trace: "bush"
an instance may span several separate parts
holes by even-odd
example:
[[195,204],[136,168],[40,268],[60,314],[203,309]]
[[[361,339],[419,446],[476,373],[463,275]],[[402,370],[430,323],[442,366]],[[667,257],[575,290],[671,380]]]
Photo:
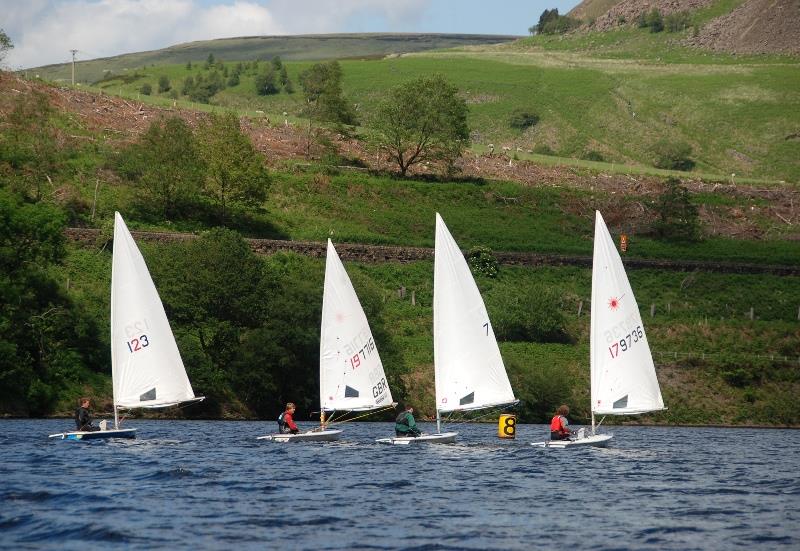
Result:
[[152,86],[148,83],[144,83],[140,88],[140,93],[143,95],[151,95],[152,91]]
[[582,159],[590,161],[602,162],[606,161],[602,154],[596,151],[589,150],[582,155]]
[[699,240],[700,236],[699,220],[697,207],[691,203],[687,189],[676,178],[669,178],[666,183],[666,188],[656,202],[656,210],[658,218],[654,225],[654,231],[657,237],[666,240],[691,242]]
[[690,15],[686,12],[676,12],[666,16],[665,21],[665,27],[668,32],[679,32],[685,30],[690,24]]
[[158,84],[158,92],[163,93],[168,92],[171,88],[170,79],[166,76],[162,75],[159,79]]
[[655,8],[646,16],[646,24],[650,29],[650,33],[657,33],[663,31],[664,27],[664,23],[663,18],[659,10]]
[[541,118],[536,114],[525,111],[518,110],[511,114],[509,121],[509,126],[514,129],[523,130],[536,125]]
[[685,142],[671,142],[667,140],[661,140],[653,146],[652,151],[654,155],[654,166],[661,169],[689,171],[694,167],[695,163],[691,158],[692,152],[692,146]]
[[497,338],[502,341],[550,342],[561,343],[570,343],[572,339],[566,327],[566,319],[558,307],[560,299],[556,292],[549,288],[537,285],[529,285],[523,288],[515,287],[514,292],[504,285],[493,288],[490,297],[492,324]]
[[492,278],[497,277],[499,270],[499,263],[489,248],[479,246],[469,250],[467,254],[467,260],[473,272],[479,274]]

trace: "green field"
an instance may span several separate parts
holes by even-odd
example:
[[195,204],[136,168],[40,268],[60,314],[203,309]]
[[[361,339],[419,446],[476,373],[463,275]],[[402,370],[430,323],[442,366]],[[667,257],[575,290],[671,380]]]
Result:
[[[676,35],[654,35],[638,28],[617,31],[582,35],[571,38],[535,37],[500,46],[482,46],[375,59],[343,60],[344,93],[356,106],[364,127],[368,128],[370,115],[387,88],[424,74],[441,73],[458,86],[470,109],[469,119],[475,151],[486,151],[491,143],[499,152],[504,145],[519,153],[520,159],[545,149],[557,158],[580,159],[588,155],[599,155],[607,166],[653,167],[653,145],[662,140],[690,144],[696,172],[720,179],[731,177],[800,182],[800,75],[797,58],[714,55],[672,45]],[[253,116],[261,110],[274,120],[282,120],[284,111],[294,121],[303,107],[302,93],[256,96],[252,75],[243,75],[240,85],[220,91],[211,102]],[[202,72],[198,64],[190,71],[183,65],[147,66],[96,85],[107,92],[150,101],[160,101],[137,94],[145,81],[155,88],[159,77],[165,75],[178,90],[184,78]],[[510,114],[516,111],[527,111],[539,115],[540,123],[522,133],[509,126]],[[311,62],[287,62],[289,74],[298,90],[297,77]],[[223,58],[231,69],[235,59]],[[173,103],[164,96],[162,103]]]

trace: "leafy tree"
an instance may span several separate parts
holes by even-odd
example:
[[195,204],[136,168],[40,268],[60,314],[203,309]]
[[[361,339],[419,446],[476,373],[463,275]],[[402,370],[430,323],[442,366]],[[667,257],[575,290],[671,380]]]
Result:
[[159,77],[158,86],[158,93],[163,93],[168,92],[171,88],[170,80],[167,76],[163,75]]
[[254,83],[256,91],[258,95],[271,95],[279,93],[275,71],[272,66],[268,66],[263,72],[256,76]]
[[181,91],[181,95],[189,95],[193,90],[195,86],[195,82],[193,76],[189,76],[184,79],[183,84]]
[[581,21],[569,17],[559,15],[557,7],[550,10],[545,9],[540,16],[538,24],[528,29],[531,34],[562,34],[579,26]]
[[212,114],[200,127],[198,133],[201,154],[206,166],[206,176],[203,190],[219,207],[220,220],[224,223],[230,204],[254,205],[264,200],[270,180],[269,174],[264,166],[263,159],[254,147],[248,136],[241,132],[239,121],[232,112],[221,115]]
[[52,266],[60,262],[64,254],[65,216],[55,207],[43,202],[31,204],[5,189],[0,189],[0,300],[0,413],[20,415],[45,415],[52,411],[60,389],[72,386],[86,368],[100,370],[103,360],[96,343],[99,339],[97,328],[63,293],[62,288],[51,277]]
[[240,78],[239,73],[234,71],[235,72],[232,72],[227,82],[227,86],[230,87],[234,87],[239,85],[240,83]]
[[154,121],[136,143],[123,152],[121,156],[120,167],[123,173],[139,184],[144,192],[140,200],[145,206],[156,205],[166,220],[175,215],[180,207],[190,203],[197,195],[203,180],[203,167],[191,128],[180,117],[172,117],[162,120]]
[[187,61],[186,66],[185,66],[187,70],[192,70],[192,64],[191,60],[189,61]]
[[310,118],[319,122],[325,122],[344,125],[357,125],[356,113],[343,97],[341,86],[342,72],[341,65],[336,61],[318,63],[301,73],[299,78],[307,104],[304,114]]
[[204,69],[207,70],[212,67],[215,63],[215,58],[213,54],[214,53],[209,53],[209,54],[206,61],[204,65]]
[[7,54],[14,46],[9,36],[5,32],[1,27],[0,29],[0,63],[3,62]]
[[288,95],[294,93],[294,88],[293,84],[288,75],[287,69],[285,65],[283,65],[280,70],[279,77],[279,81],[281,85]]
[[692,203],[687,189],[675,178],[668,178],[665,188],[654,206],[659,219],[654,224],[653,230],[657,237],[664,240],[673,241],[694,242],[700,240],[700,227],[697,207]]
[[54,112],[46,95],[35,90],[31,94],[24,94],[17,97],[13,109],[6,120],[8,125],[3,137],[4,144],[0,149],[0,159],[5,160],[15,171],[15,176],[12,182],[12,188],[31,197],[37,201],[43,199],[43,192],[46,183],[50,183],[63,153],[57,145],[57,133],[54,121]]
[[281,60],[279,56],[274,56],[271,61],[272,66],[275,71],[279,73],[283,67],[282,61]]
[[148,83],[144,83],[140,88],[140,93],[143,95],[151,95],[152,91],[152,86]]
[[[239,354],[240,342],[248,330],[260,327],[267,313],[263,266],[242,237],[234,231],[218,228],[205,233],[198,239],[181,246],[156,251],[157,256],[151,266],[171,321],[193,336],[185,341],[196,341],[208,362],[201,371],[199,380],[192,379],[196,390],[205,394],[213,402],[225,401],[228,391],[229,378],[228,370]],[[251,365],[249,369],[255,369],[258,365]]]
[[443,160],[449,164],[454,163],[469,142],[469,129],[467,123],[468,109],[464,100],[458,96],[458,90],[440,75],[421,77],[393,88],[379,104],[372,120],[373,135],[372,140],[379,147],[387,150],[403,176],[411,165],[430,160]]

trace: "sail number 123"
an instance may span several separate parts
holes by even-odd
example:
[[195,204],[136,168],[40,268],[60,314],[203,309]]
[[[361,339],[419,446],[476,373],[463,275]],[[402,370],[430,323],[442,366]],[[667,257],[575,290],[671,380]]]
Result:
[[137,338],[132,339],[126,343],[131,353],[141,350],[149,345],[149,341],[147,335],[143,334]]
[[617,358],[621,353],[630,349],[632,345],[638,342],[644,338],[644,334],[641,326],[637,326],[633,331],[621,339],[617,342],[615,342],[610,346],[608,348],[612,358]]

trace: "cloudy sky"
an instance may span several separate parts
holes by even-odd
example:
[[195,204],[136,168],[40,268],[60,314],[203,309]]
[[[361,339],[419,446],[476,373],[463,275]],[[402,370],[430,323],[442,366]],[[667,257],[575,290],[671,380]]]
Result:
[[580,0],[158,0],[0,0],[0,26],[10,37],[14,46],[4,63],[14,69],[66,62],[71,58],[70,49],[78,49],[77,59],[88,59],[162,48],[175,44],[197,40],[240,36],[366,32],[433,32],[522,35],[536,22],[543,9],[556,7],[564,14]]

